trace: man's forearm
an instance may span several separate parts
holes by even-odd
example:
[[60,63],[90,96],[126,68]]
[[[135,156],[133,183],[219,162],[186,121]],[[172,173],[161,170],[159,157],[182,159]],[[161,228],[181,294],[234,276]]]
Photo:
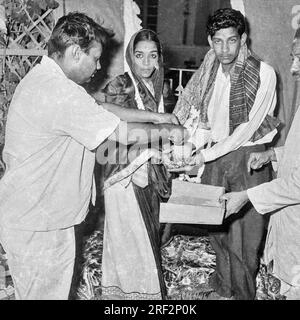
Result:
[[101,103],[102,106],[108,111],[113,113],[117,116],[122,120],[128,122],[157,122],[157,119],[159,115],[158,113],[143,110],[135,109],[124,108],[124,107],[114,104],[108,103]]
[[144,144],[158,142],[161,138],[162,143],[166,143],[169,139],[175,139],[175,143],[183,142],[188,138],[187,134],[187,130],[183,127],[178,125],[168,124],[162,124],[140,123],[128,123],[121,121],[118,127],[114,132],[108,139],[111,140],[118,141],[125,145],[132,144]]

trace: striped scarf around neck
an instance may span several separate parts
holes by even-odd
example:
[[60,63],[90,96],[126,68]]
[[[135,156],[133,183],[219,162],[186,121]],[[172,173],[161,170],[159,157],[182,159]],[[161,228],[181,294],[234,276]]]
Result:
[[[240,49],[238,56],[234,65],[230,71],[230,79],[231,85],[229,103],[229,118],[230,134],[241,124],[249,121],[249,113],[254,103],[257,92],[260,86],[260,60],[251,53],[245,43]],[[175,108],[174,112],[182,125],[189,119],[192,105],[199,112],[199,120],[198,127],[209,130],[210,126],[208,119],[207,112],[214,88],[217,72],[220,64],[212,48],[206,55],[200,67],[191,78],[178,101]],[[261,125],[251,138],[251,142],[259,139],[276,128],[280,122],[268,114]]]

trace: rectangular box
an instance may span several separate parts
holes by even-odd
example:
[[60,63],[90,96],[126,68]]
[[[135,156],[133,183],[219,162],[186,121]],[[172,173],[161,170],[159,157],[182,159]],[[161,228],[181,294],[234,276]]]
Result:
[[177,180],[173,180],[172,190],[172,194],[168,202],[160,204],[160,214],[159,221],[162,223],[171,223],[194,224],[205,224],[218,225],[222,224],[224,216],[225,208],[223,204],[219,202],[219,197],[224,194],[225,190],[223,187],[218,187],[207,185]]

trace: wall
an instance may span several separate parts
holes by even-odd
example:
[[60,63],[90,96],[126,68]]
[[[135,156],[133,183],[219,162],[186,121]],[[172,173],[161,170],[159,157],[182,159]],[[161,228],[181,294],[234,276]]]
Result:
[[230,7],[230,0],[189,0],[189,13],[187,27],[186,44],[183,44],[184,34],[184,10],[185,0],[178,0],[174,1],[164,0],[159,0],[158,17],[158,25],[157,27],[158,33],[164,47],[164,55],[167,66],[174,67],[185,67],[185,61],[194,61],[196,66],[200,65],[205,54],[209,48],[205,28],[208,15],[215,11],[217,9],[223,7]]
[[200,66],[205,55],[209,48],[208,46],[193,46],[185,45],[187,46],[179,45],[175,45],[173,46],[169,45],[165,45],[164,48],[164,58],[166,68],[171,67],[185,68],[185,61],[195,61],[195,66]]
[[183,25],[183,18],[184,0],[171,1],[165,0],[159,0],[158,17],[158,21],[157,30],[159,34],[160,39],[162,42],[171,46],[176,45],[182,45]]
[[189,0],[190,7],[189,10],[190,14],[187,26],[186,45],[183,45],[184,31],[184,17],[183,13],[185,0],[170,1],[168,0],[159,0],[158,17],[158,21],[157,30],[164,49],[164,58],[167,67],[185,67],[184,61],[189,60],[194,60],[197,66],[199,66],[207,49],[207,46],[194,46],[194,37],[196,21],[196,15],[198,0]]
[[299,97],[297,101],[293,102],[294,89],[296,84],[289,70],[291,63],[291,59],[290,54],[292,41],[300,14],[300,5],[299,0],[244,0],[245,14],[249,22],[250,28],[250,36],[253,50],[264,60],[273,66],[277,73],[278,85],[278,105],[277,110],[278,116],[284,125],[281,131],[281,135],[277,143],[279,145],[283,144],[289,129],[291,120],[296,107],[299,103]]
[[123,63],[123,45],[124,33],[123,10],[123,0],[64,0],[57,0],[60,5],[56,11],[57,19],[65,13],[76,11],[83,12],[87,14],[105,27],[113,30],[116,33],[110,45],[103,54],[101,58],[101,71],[97,73],[89,87],[90,90],[95,91],[102,87],[110,79],[119,74],[123,73],[124,64]]
[[195,25],[194,43],[197,45],[208,45],[207,37],[206,32],[206,26],[209,15],[213,14],[215,10],[222,8],[228,7],[232,6],[230,4],[230,0],[199,0],[201,1],[197,1],[197,3]]

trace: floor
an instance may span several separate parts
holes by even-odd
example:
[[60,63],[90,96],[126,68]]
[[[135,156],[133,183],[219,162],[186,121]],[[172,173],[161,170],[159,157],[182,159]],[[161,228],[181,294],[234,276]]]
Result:
[[12,281],[7,264],[6,263],[6,257],[2,248],[0,244],[0,300],[14,300],[14,289]]
[[[161,249],[163,271],[168,293],[168,300],[226,300],[214,294],[208,284],[209,279],[215,268],[216,257],[207,236],[198,236],[177,234],[173,236]],[[103,232],[98,230],[85,240],[84,245],[82,272],[76,294],[76,299],[83,300],[101,300],[101,260],[103,240]],[[267,272],[267,267],[262,264],[256,280],[257,284],[257,291],[256,300],[283,300],[286,298],[279,294],[280,285],[280,281]]]
[[[199,235],[199,231],[186,226],[186,230],[183,228],[179,230],[163,245],[161,250],[163,271],[168,293],[168,299],[173,300],[194,300],[219,299],[212,294],[208,284],[209,276],[214,272],[216,257],[206,234]],[[77,250],[74,275],[71,289],[69,299],[74,300],[101,300],[101,264],[103,237],[103,219],[95,220],[98,215],[91,211],[85,222],[76,228]],[[285,300],[279,293],[280,284],[278,280],[268,273],[266,266],[261,265],[257,279],[257,300]],[[0,279],[0,300],[14,300],[14,289],[7,265],[6,265],[4,253],[0,246],[0,265],[5,265],[6,276],[4,281]]]

